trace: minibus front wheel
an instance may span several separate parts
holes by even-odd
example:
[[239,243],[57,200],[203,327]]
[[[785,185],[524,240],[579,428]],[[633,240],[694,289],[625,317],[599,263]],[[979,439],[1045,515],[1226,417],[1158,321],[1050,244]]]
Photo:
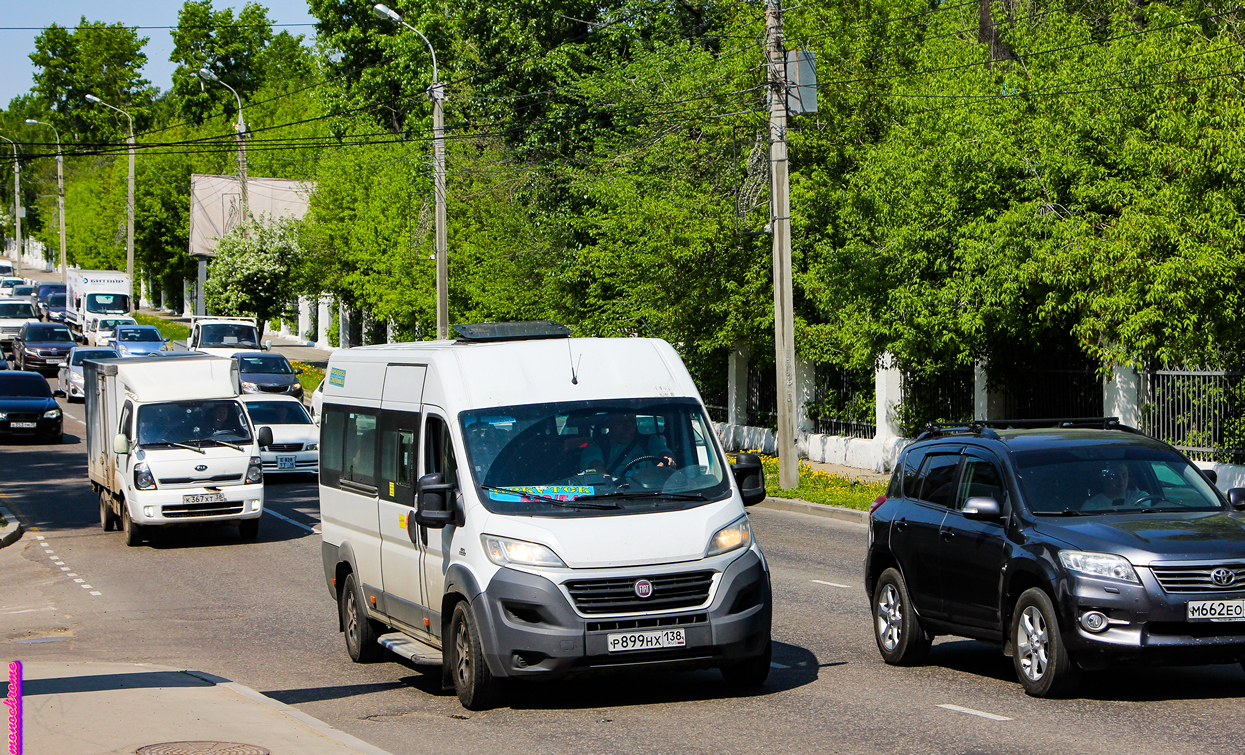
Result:
[[486,663],[477,623],[468,603],[460,600],[455,606],[451,622],[450,662],[455,692],[464,708],[475,711],[491,708],[497,697],[499,682],[492,674]]

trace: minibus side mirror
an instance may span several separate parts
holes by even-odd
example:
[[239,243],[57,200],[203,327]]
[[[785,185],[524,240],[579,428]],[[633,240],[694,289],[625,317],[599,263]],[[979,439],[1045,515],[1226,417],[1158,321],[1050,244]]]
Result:
[[760,458],[756,454],[744,453],[738,453],[732,471],[738,486],[745,506],[754,505],[764,500],[766,496],[763,467]]
[[268,426],[263,426],[258,429],[257,434],[258,445],[262,448],[265,448],[272,445],[273,441],[273,434],[271,428]]
[[999,521],[1002,517],[1000,505],[995,499],[987,497],[970,497],[965,502],[961,513],[966,519],[980,521]]
[[444,483],[443,474],[433,473],[420,477],[417,484],[417,501],[416,520],[419,525],[440,529],[456,520],[455,512],[447,505],[455,486]]
[[1232,488],[1227,491],[1227,498],[1232,507],[1237,510],[1245,510],[1245,488]]

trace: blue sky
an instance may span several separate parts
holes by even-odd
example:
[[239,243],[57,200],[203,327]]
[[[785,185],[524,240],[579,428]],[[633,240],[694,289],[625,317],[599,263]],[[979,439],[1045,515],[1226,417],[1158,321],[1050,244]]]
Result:
[[[44,27],[53,23],[73,27],[83,15],[89,20],[149,27],[175,26],[178,12],[183,4],[182,0],[0,0],[0,107],[6,106],[12,97],[28,92],[32,84],[33,67],[28,56],[33,51],[38,29],[15,29],[11,27]],[[172,51],[172,43],[168,28],[140,29],[140,35],[150,38],[144,50],[149,59],[143,76],[163,91],[171,87],[171,76],[174,66],[168,59]],[[306,0],[261,0],[274,24],[313,24],[315,20],[309,13]],[[292,33],[304,35],[309,41],[315,34],[312,26],[292,26],[285,29]],[[229,0],[214,0],[213,6],[218,10],[227,7],[239,9],[246,3]]]

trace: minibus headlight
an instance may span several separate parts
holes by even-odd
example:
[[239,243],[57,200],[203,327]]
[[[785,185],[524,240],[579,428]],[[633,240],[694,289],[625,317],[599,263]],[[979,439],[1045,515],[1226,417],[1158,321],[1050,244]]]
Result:
[[753,540],[750,525],[746,515],[719,530],[711,537],[705,557],[714,556],[751,545]]
[[546,567],[565,567],[564,563],[551,549],[544,545],[490,535],[481,535],[485,551],[491,561],[500,566],[512,564]]

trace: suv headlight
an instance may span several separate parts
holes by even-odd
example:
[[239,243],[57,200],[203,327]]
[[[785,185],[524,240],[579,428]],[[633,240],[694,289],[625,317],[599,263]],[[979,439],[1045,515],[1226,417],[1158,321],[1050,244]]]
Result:
[[706,553],[706,557],[714,556],[740,548],[748,547],[752,544],[753,538],[748,517],[745,515],[717,531],[710,539]]
[[565,567],[564,563],[551,549],[544,545],[490,535],[481,535],[485,551],[491,561],[500,566],[512,564],[546,567]]
[[156,488],[156,483],[154,477],[151,473],[148,466],[145,462],[140,462],[134,466],[134,477],[135,487],[140,490],[150,490]]
[[49,410],[48,410],[43,414],[43,418],[48,419],[55,419],[61,417],[62,411],[58,408],[54,408]]
[[1132,565],[1127,559],[1114,554],[1061,550],[1058,555],[1064,567],[1071,571],[1098,577],[1112,578],[1135,583],[1141,583]]

